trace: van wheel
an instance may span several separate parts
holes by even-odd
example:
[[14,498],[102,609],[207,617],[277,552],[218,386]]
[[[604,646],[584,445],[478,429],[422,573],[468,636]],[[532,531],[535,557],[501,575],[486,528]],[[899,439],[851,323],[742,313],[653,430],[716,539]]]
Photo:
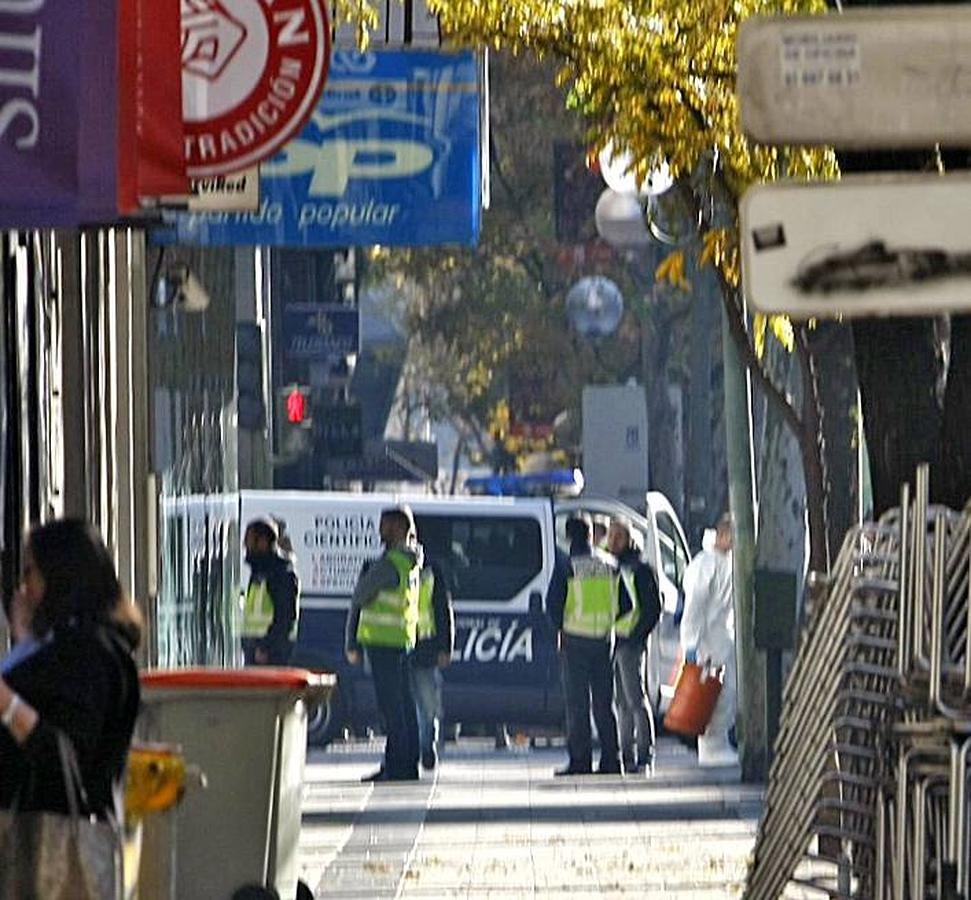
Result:
[[322,748],[327,746],[333,741],[341,736],[347,720],[346,708],[339,687],[335,687],[326,702],[312,704],[308,709],[308,744]]

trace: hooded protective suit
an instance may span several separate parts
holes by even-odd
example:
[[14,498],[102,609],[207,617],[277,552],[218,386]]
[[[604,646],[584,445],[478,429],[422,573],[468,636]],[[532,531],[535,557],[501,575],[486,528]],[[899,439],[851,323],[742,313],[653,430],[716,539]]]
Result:
[[735,755],[728,740],[728,732],[734,723],[736,707],[735,616],[732,587],[732,553],[706,548],[694,558],[684,573],[685,604],[681,625],[681,642],[686,653],[694,650],[700,663],[710,659],[715,666],[725,666],[724,685],[717,705],[705,733],[699,739],[699,760],[701,764],[728,761]]

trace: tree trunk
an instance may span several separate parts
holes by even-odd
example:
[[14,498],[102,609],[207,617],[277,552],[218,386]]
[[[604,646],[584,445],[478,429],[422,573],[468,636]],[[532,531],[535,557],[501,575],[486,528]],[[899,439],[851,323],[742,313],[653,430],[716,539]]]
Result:
[[[937,398],[938,363],[935,351],[934,320],[927,318],[899,318],[895,319],[858,319],[853,322],[854,342],[874,500],[874,519],[899,504],[900,485],[912,481],[918,464],[928,463],[934,466],[938,460],[942,418],[941,408]],[[936,496],[939,479],[932,478],[932,496]],[[968,362],[962,358],[958,366],[968,366]]]
[[[759,462],[759,522],[756,555],[758,567],[795,573],[801,585],[806,565],[806,500],[801,448],[785,418],[774,404],[767,404]],[[766,360],[779,384],[785,386],[797,398],[801,391],[799,368],[792,356],[777,344],[768,350]]]
[[796,350],[802,373],[803,397],[801,423],[797,436],[802,452],[810,543],[809,566],[812,571],[825,572],[829,571],[829,553],[826,509],[827,495],[826,467],[824,454],[822,413],[816,365],[809,346],[806,326],[800,326],[796,333]]
[[464,430],[459,432],[458,438],[453,456],[449,492],[450,495],[454,495],[457,490],[458,480],[461,464],[461,458],[466,446],[467,440]]
[[934,485],[932,497],[958,511],[963,508],[971,497],[971,315],[952,316],[950,336],[950,357],[945,394],[937,478],[931,478]]
[[826,516],[826,495],[825,464],[821,439],[822,417],[815,368],[808,346],[805,326],[796,332],[796,350],[800,363],[803,379],[803,393],[802,416],[796,411],[789,400],[772,380],[751,346],[739,306],[728,289],[723,292],[726,326],[730,329],[732,338],[747,368],[756,378],[769,400],[785,418],[802,449],[810,540],[810,567],[819,571],[827,571],[829,558]]
[[826,513],[830,558],[838,551],[848,530],[858,522],[860,493],[862,489],[858,445],[858,384],[854,360],[852,330],[848,324],[833,322],[820,322],[807,335],[815,366],[821,407],[823,411],[822,433],[826,467]]

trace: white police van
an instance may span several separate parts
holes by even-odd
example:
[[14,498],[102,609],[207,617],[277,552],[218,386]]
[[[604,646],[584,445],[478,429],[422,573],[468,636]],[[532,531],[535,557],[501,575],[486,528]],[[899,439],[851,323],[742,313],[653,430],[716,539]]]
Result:
[[248,578],[241,540],[247,521],[269,515],[285,524],[302,584],[301,615],[295,663],[338,671],[341,685],[330,708],[311,710],[312,739],[324,744],[348,725],[360,731],[379,721],[370,680],[360,667],[347,666],[343,653],[344,627],[351,594],[363,563],[381,554],[378,525],[381,509],[406,501],[413,508],[426,553],[441,564],[453,592],[457,629],[453,662],[445,674],[446,717],[464,723],[562,727],[563,718],[559,668],[543,603],[553,568],[556,543],[564,546],[565,519],[578,509],[602,517],[626,516],[640,534],[647,559],[658,573],[664,609],[649,652],[648,676],[654,700],[666,704],[678,661],[677,617],[681,607],[680,583],[689,556],[680,523],[663,494],[647,494],[647,515],[641,515],[614,500],[587,496],[571,499],[488,497],[449,497],[313,492],[243,491],[238,494],[165,498],[161,512],[162,579],[170,596],[158,618],[159,653],[167,665],[192,663],[203,650],[211,654],[215,634],[224,645],[239,623],[209,621],[219,607],[213,600],[231,580]]
[[456,638],[452,664],[444,671],[446,719],[468,723],[512,723],[530,726],[556,726],[562,722],[562,704],[556,654],[543,603],[554,565],[554,511],[549,499],[465,497],[438,498],[425,495],[357,494],[327,492],[241,491],[240,496],[240,532],[253,518],[271,516],[285,524],[285,533],[292,544],[301,583],[300,626],[293,663],[337,671],[340,685],[328,708],[310,711],[311,740],[326,743],[348,726],[360,731],[379,721],[371,681],[361,667],[348,666],[343,653],[345,622],[353,590],[363,564],[381,553],[378,526],[381,510],[405,502],[412,508],[425,555],[439,564],[452,591],[456,623]]

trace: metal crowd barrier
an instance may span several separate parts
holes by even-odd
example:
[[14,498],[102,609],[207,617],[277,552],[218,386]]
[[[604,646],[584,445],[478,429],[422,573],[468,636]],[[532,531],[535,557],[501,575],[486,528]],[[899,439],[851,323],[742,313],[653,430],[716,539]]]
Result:
[[904,487],[900,508],[848,534],[818,605],[810,611],[788,681],[762,818],[748,875],[745,896],[751,900],[775,900],[780,897],[894,900],[971,900],[969,856],[968,768],[971,738],[971,506],[961,514],[928,504],[928,470],[920,467],[913,494]]

